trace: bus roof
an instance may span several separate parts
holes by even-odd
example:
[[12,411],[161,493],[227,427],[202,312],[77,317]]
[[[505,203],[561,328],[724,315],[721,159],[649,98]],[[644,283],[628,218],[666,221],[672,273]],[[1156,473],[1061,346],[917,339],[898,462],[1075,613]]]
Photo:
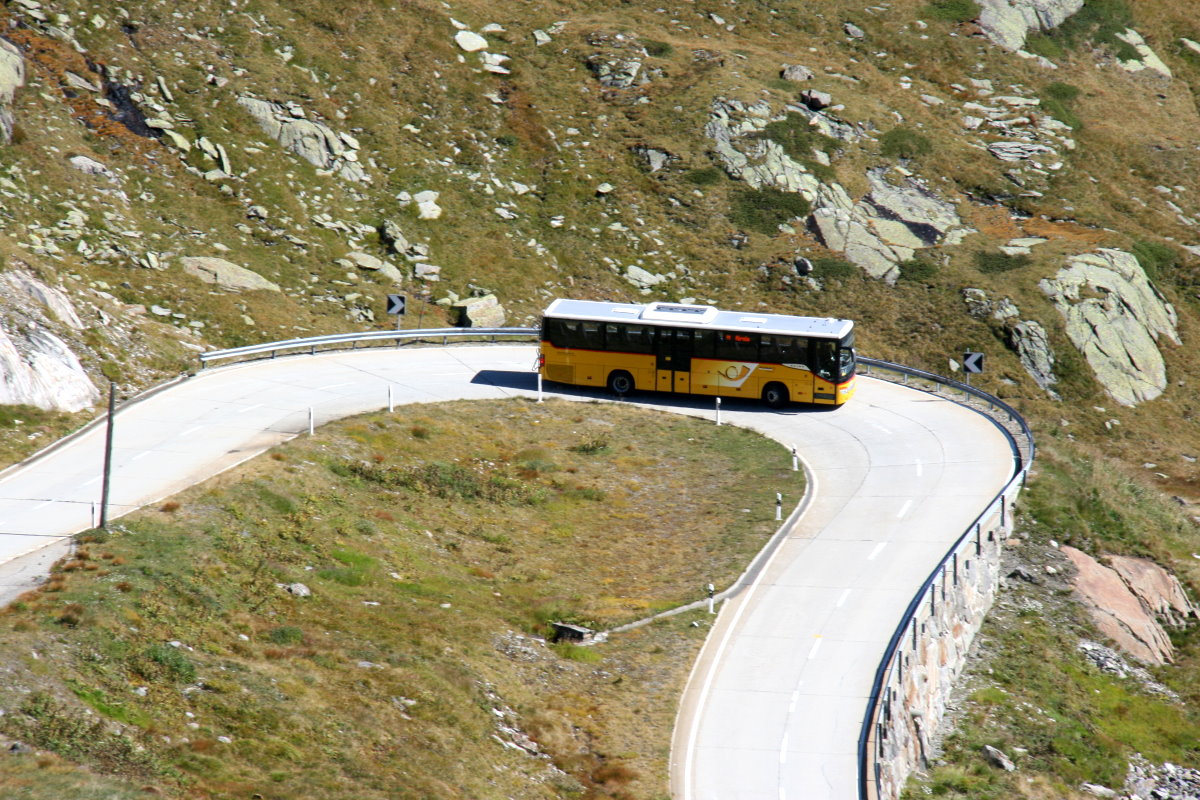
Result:
[[576,300],[559,298],[553,301],[544,312],[545,317],[605,322],[636,322],[661,326],[700,328],[745,332],[757,332],[841,339],[852,331],[854,322],[847,320],[718,310],[714,307],[664,302],[637,304]]

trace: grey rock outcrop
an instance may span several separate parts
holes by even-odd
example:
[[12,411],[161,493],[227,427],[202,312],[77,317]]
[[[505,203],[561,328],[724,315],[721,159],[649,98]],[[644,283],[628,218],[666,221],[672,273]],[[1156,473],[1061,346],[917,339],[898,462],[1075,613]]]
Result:
[[369,182],[369,178],[358,159],[357,148],[347,144],[353,138],[340,135],[322,122],[309,120],[298,106],[287,106],[247,96],[239,96],[236,102],[251,115],[264,131],[284,148],[320,169],[328,171],[350,182]]
[[32,405],[42,409],[75,412],[92,406],[99,398],[99,393],[70,347],[46,326],[58,323],[79,331],[84,327],[71,301],[63,290],[46,285],[26,270],[14,270],[0,275],[0,300],[11,308],[0,307],[0,405]]
[[1061,398],[1052,388],[1058,380],[1053,371],[1055,357],[1045,328],[1035,320],[1019,320],[1020,311],[1009,297],[996,301],[991,301],[983,290],[976,288],[965,288],[961,292],[969,314],[978,319],[1001,323],[1004,327],[1005,336],[1009,346],[1017,355],[1022,365],[1038,385],[1056,400]]
[[24,86],[26,74],[23,56],[18,48],[6,40],[0,38],[0,143],[10,144],[15,120],[11,108],[16,90]]
[[859,134],[850,126],[803,106],[790,105],[782,115],[774,115],[768,102],[748,104],[733,100],[715,100],[705,131],[714,144],[714,155],[729,175],[757,189],[770,188],[801,194],[813,207],[807,224],[826,247],[841,253],[872,276],[894,283],[899,274],[897,265],[913,257],[915,250],[943,242],[947,234],[963,227],[953,204],[941,199],[915,178],[905,177],[896,183],[888,182],[884,171],[872,171],[868,176],[871,191],[856,203],[839,183],[823,183],[801,163],[789,155],[779,143],[760,135],[770,122],[796,113],[830,137],[853,142]]
[[1146,71],[1154,74],[1159,77],[1169,80],[1174,76],[1167,65],[1146,43],[1143,37],[1133,29],[1127,29],[1123,32],[1116,34],[1117,38],[1134,48],[1138,54],[1138,59],[1118,62],[1122,69],[1134,73]]
[[280,287],[257,273],[221,258],[209,257],[183,257],[179,260],[184,271],[207,283],[214,284],[221,289],[233,292],[262,290],[280,292]]
[[33,303],[49,312],[49,319],[55,320],[75,330],[82,330],[84,326],[80,319],[72,302],[66,293],[61,289],[49,286],[39,280],[31,273],[20,268],[0,275],[0,296],[16,300],[28,311]]
[[940,243],[949,232],[963,226],[954,204],[940,198],[915,178],[907,177],[898,184],[889,183],[883,170],[874,170],[867,174],[871,191],[864,198],[872,224],[881,238],[895,246],[916,248],[927,247]]
[[1009,328],[1009,344],[1017,354],[1022,365],[1038,385],[1055,399],[1060,399],[1052,387],[1059,381],[1054,373],[1055,359],[1046,330],[1040,323],[1034,320],[1023,320]]
[[82,367],[78,359],[65,342],[44,328],[31,325],[23,329],[10,332],[0,322],[0,405],[32,405],[42,409],[75,412],[92,406],[99,398],[99,393]]
[[1104,248],[1093,254],[1073,256],[1053,279],[1044,279],[1038,284],[1064,316],[1067,336],[1085,357],[1096,377],[1112,397],[1123,405],[1132,406],[1159,396],[1167,385],[1166,366],[1156,343],[1162,336],[1178,346],[1177,319],[1175,310],[1150,283],[1135,257],[1123,251]]
[[[1073,582],[1074,590],[1088,609],[1097,628],[1127,653],[1144,663],[1160,665],[1173,661],[1173,646],[1169,636],[1146,603],[1134,592],[1118,570],[1104,565],[1082,551],[1065,545],[1060,548],[1077,569]],[[1144,584],[1142,590],[1148,589],[1148,584]]]
[[1008,50],[1016,51],[1022,48],[1029,33],[1049,30],[1055,28],[1083,6],[1085,0],[975,0],[981,7],[978,23],[986,36],[995,43]]

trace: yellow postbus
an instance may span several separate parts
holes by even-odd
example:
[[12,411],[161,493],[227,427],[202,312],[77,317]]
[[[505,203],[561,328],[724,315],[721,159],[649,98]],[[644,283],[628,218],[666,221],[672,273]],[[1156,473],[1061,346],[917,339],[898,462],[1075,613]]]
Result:
[[724,311],[708,306],[656,302],[644,305],[564,299],[555,299],[544,312],[540,340],[540,369],[545,380],[584,386],[605,386],[621,396],[637,389],[760,399],[776,409],[792,402],[840,406],[855,393],[854,323],[849,320]]

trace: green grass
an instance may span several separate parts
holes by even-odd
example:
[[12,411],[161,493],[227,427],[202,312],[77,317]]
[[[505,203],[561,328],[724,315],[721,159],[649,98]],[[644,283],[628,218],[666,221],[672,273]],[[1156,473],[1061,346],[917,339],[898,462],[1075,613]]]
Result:
[[898,127],[890,130],[880,137],[881,151],[882,155],[888,158],[896,158],[909,160],[918,159],[933,152],[933,143],[930,138],[909,128],[903,127]]
[[947,22],[956,23],[966,22],[978,17],[980,13],[980,7],[971,0],[934,0],[924,8],[922,13],[934,19]]

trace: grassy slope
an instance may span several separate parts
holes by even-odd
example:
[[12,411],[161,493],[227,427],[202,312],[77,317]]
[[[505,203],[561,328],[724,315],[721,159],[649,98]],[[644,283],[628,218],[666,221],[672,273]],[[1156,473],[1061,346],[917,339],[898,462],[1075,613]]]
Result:
[[[773,491],[801,492],[783,449],[743,430],[619,406],[515,401],[420,407],[338,423],[197,487],[161,507],[123,520],[118,535],[84,544],[43,589],[26,596],[5,613],[0,728],[9,736],[58,754],[0,762],[0,783],[26,786],[27,797],[65,797],[61,783],[35,780],[44,772],[64,781],[61,759],[80,763],[78,797],[113,784],[118,797],[148,783],[168,797],[541,797],[663,794],[672,715],[689,663],[707,628],[707,614],[690,614],[594,648],[549,647],[539,639],[552,619],[606,627],[702,596],[705,582],[728,585],[773,529]],[[505,728],[530,733],[550,758],[536,757],[496,741],[522,741]],[[297,581],[312,588],[312,598],[294,598],[278,587]]]

